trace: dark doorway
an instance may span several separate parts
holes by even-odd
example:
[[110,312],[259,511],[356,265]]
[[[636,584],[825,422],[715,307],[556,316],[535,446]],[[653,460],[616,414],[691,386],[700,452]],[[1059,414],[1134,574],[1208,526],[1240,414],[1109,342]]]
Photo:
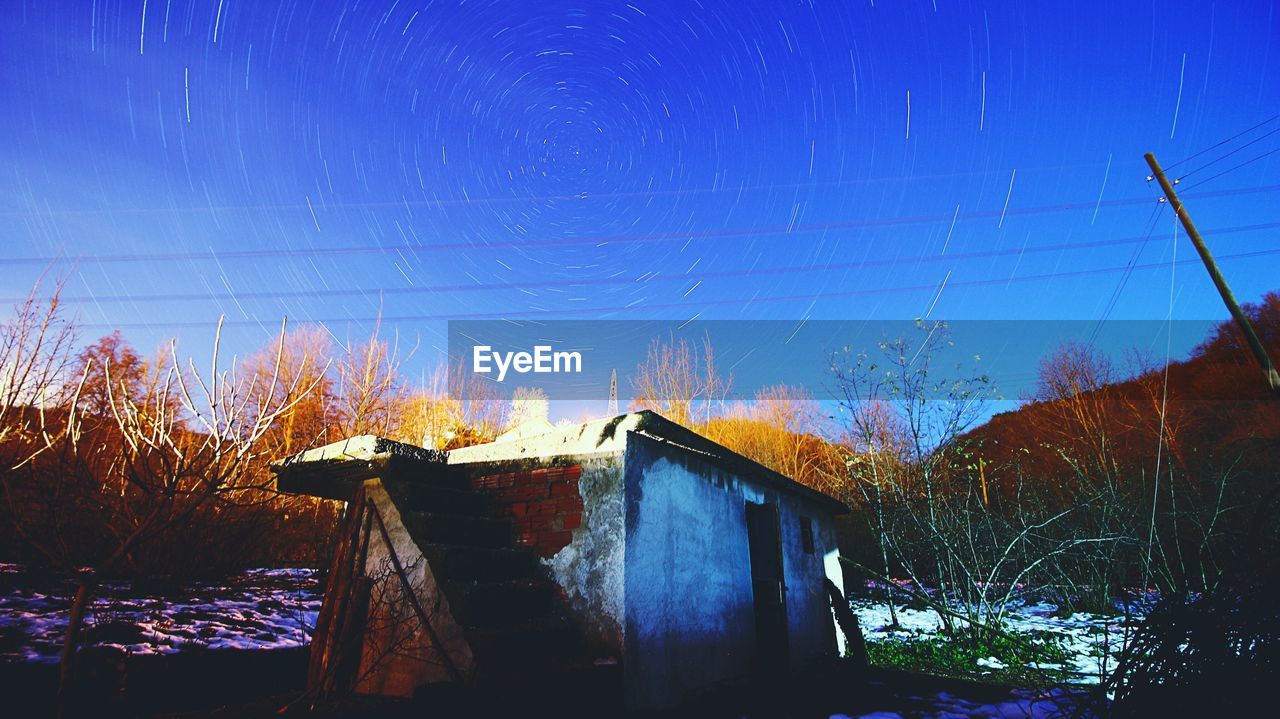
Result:
[[756,638],[755,666],[758,671],[766,675],[779,676],[786,674],[789,664],[787,621],[783,564],[777,505],[770,503],[759,504],[747,502],[746,513],[754,603]]

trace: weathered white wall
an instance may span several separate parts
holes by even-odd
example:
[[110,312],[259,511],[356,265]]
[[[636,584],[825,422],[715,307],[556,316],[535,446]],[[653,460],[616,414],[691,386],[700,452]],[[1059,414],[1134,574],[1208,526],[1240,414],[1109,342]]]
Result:
[[[656,709],[672,706],[691,693],[725,680],[740,679],[751,673],[755,648],[754,603],[745,512],[745,502],[775,502],[779,510],[792,668],[800,669],[813,658],[835,655],[836,636],[823,580],[827,574],[823,555],[835,548],[833,523],[826,510],[809,501],[719,469],[687,452],[639,435],[631,435],[625,459],[626,495],[625,601],[626,605],[624,679],[629,708]],[[801,515],[813,518],[815,553],[803,552],[799,521]]]
[[623,679],[628,707],[653,710],[670,706],[694,690],[749,672],[755,640],[752,590],[742,487],[732,475],[714,470],[685,453],[644,437],[632,436],[625,459],[627,507],[626,566],[626,645]]

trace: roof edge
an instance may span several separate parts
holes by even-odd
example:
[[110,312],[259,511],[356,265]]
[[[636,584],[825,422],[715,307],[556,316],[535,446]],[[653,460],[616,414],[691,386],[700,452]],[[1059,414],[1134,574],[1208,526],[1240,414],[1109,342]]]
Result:
[[843,502],[765,466],[651,410],[642,410],[633,414],[640,417],[635,427],[628,431],[675,446],[700,456],[716,465],[735,473],[756,478],[777,489],[798,494],[826,506],[833,514],[847,514],[852,509]]

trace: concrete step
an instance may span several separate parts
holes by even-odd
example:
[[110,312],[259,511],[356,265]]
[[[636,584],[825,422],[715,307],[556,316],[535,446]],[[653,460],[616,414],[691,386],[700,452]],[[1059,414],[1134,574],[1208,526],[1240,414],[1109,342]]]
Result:
[[510,522],[482,516],[473,516],[414,511],[402,513],[403,521],[417,544],[445,544],[489,548],[510,548],[512,543]]
[[449,580],[462,582],[471,581],[497,582],[524,579],[529,580],[540,579],[544,570],[531,550],[524,548],[494,548],[469,545],[439,544],[421,544],[420,549],[427,558],[436,576]]
[[551,611],[556,594],[555,588],[548,580],[510,580],[497,582],[444,581],[443,586],[453,615],[460,624],[471,627],[495,629],[517,626]]

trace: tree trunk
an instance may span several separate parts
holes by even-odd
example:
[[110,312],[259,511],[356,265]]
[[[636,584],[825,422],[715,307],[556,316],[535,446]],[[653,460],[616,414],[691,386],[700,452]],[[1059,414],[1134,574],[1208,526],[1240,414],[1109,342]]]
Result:
[[[891,618],[891,629],[896,630],[901,628],[895,604],[894,590],[895,588],[894,583],[891,579],[886,582],[887,594],[887,601]],[[887,552],[882,537],[881,542],[881,557],[884,567],[884,572],[886,577],[891,577],[890,566]]]
[[60,670],[57,694],[57,713],[60,719],[69,715],[69,701],[73,696],[76,676],[76,660],[86,612],[91,601],[97,581],[90,575],[85,574],[78,579],[76,592],[70,608],[68,623],[60,656]]
[[865,643],[857,615],[851,610],[848,600],[828,577],[825,581],[830,603],[840,628],[846,640],[847,656],[860,668],[865,669],[868,665],[868,660]]

